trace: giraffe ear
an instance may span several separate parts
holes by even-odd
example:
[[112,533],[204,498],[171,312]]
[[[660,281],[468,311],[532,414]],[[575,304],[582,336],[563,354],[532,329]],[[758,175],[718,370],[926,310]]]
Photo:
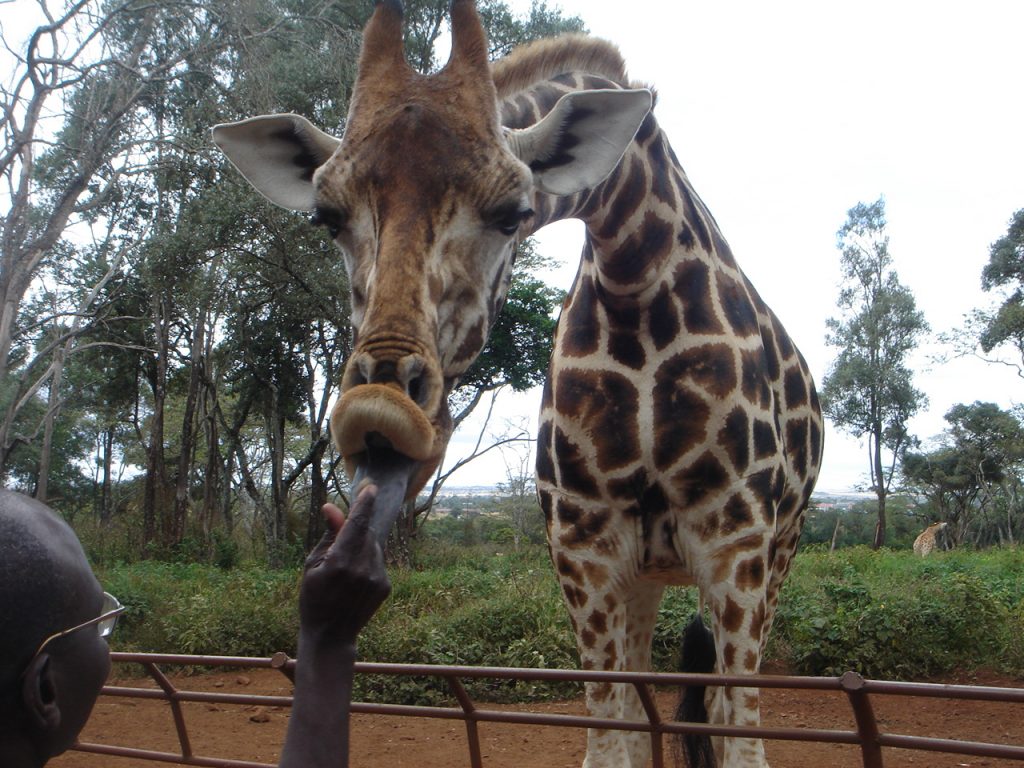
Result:
[[315,127],[306,118],[293,114],[259,116],[239,122],[217,125],[212,130],[213,141],[254,188],[275,204],[291,210],[312,210],[314,206],[313,172],[330,157],[341,142]]
[[596,90],[575,92],[563,96],[551,111],[536,124],[526,129],[508,131],[507,136],[511,150],[533,170],[535,184],[541,191],[557,195],[569,195],[595,186],[605,179],[617,165],[652,106],[653,96],[648,89],[630,90]]

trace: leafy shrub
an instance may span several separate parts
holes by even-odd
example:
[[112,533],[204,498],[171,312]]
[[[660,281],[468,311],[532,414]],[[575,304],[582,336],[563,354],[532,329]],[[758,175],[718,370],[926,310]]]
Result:
[[1022,670],[1019,617],[1022,606],[1021,580],[1024,576],[1024,557],[1015,549],[982,553],[935,553],[925,560],[909,554],[856,548],[832,553],[805,553],[797,558],[792,577],[783,589],[771,650],[800,674],[840,674],[850,668],[868,676],[904,679],[925,677],[956,669],[990,666],[1013,672]]
[[280,650],[294,653],[297,637],[297,593],[299,578],[297,570],[276,571],[259,568],[236,569],[228,572],[208,566],[145,562],[127,566],[115,566],[100,573],[106,589],[117,596],[128,608],[114,638],[116,648],[152,652],[215,655],[223,654],[265,656]]
[[[949,671],[986,667],[1024,676],[1024,549],[938,553],[924,559],[909,554],[854,548],[831,553],[824,550],[801,552],[783,592],[766,656],[798,673],[835,675],[853,669],[870,677],[921,678]],[[417,556],[420,568],[392,571],[393,594],[360,638],[360,657],[367,661],[518,667],[576,668],[578,657],[567,614],[547,553],[540,546],[502,553],[495,547],[431,547]],[[280,650],[295,655],[299,568],[276,570],[242,567],[227,571],[211,566],[145,562],[108,567],[99,574],[105,586],[129,608],[114,638],[115,648],[156,652],[266,656]],[[653,665],[659,672],[676,669],[680,637],[696,608],[696,590],[668,589],[662,603],[653,640]],[[443,679],[388,676],[358,676],[357,697],[406,703],[453,704],[452,695]],[[463,681],[476,699],[513,701],[569,696],[578,692],[574,685],[468,679]]]

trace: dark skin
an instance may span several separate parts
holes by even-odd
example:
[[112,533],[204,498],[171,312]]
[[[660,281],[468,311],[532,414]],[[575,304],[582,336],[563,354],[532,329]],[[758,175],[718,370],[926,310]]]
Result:
[[[14,664],[3,670],[3,712],[0,716],[0,764],[6,768],[38,768],[73,745],[86,721],[110,669],[109,647],[95,628],[81,630],[52,642],[41,652],[35,653],[46,636],[97,617],[102,611],[103,592],[72,529],[43,504],[16,493],[0,490],[0,514],[4,530],[0,536],[0,558],[5,559],[0,596],[0,612],[10,645],[2,662]],[[35,610],[37,605],[51,605],[49,613]]]
[[347,768],[349,761],[349,720],[357,636],[390,593],[391,585],[385,569],[382,548],[370,524],[378,494],[377,485],[365,484],[356,497],[347,520],[339,508],[329,503],[322,508],[330,529],[308,558],[300,593],[300,631],[293,706],[279,768]]

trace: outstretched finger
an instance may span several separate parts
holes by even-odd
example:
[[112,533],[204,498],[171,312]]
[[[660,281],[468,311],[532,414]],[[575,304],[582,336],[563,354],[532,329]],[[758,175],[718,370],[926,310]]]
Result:
[[360,521],[364,525],[373,515],[374,506],[379,489],[377,484],[370,482],[364,482],[357,490],[350,505],[348,516],[348,522]]
[[337,540],[339,534],[346,523],[346,516],[338,506],[329,502],[321,506],[321,512],[327,524],[327,528],[320,540],[307,557],[305,565],[307,569],[315,566],[323,561],[331,547]]
[[344,513],[337,505],[328,502],[322,506],[321,512],[330,530],[336,534],[340,531],[345,523],[346,518]]
[[343,551],[347,552],[347,557],[352,557],[365,548],[370,528],[370,523],[374,514],[374,507],[377,496],[377,486],[372,484],[365,484],[359,491],[351,505],[344,526],[335,539],[329,550],[330,556],[334,557]]

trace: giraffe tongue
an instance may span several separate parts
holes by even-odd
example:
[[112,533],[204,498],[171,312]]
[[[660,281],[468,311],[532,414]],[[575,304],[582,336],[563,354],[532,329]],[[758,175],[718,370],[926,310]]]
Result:
[[379,488],[373,507],[370,526],[383,548],[393,526],[400,515],[408,483],[417,466],[415,461],[395,451],[387,440],[375,434],[373,439],[368,439],[368,448],[359,455],[352,488],[357,489],[366,483],[373,483]]

